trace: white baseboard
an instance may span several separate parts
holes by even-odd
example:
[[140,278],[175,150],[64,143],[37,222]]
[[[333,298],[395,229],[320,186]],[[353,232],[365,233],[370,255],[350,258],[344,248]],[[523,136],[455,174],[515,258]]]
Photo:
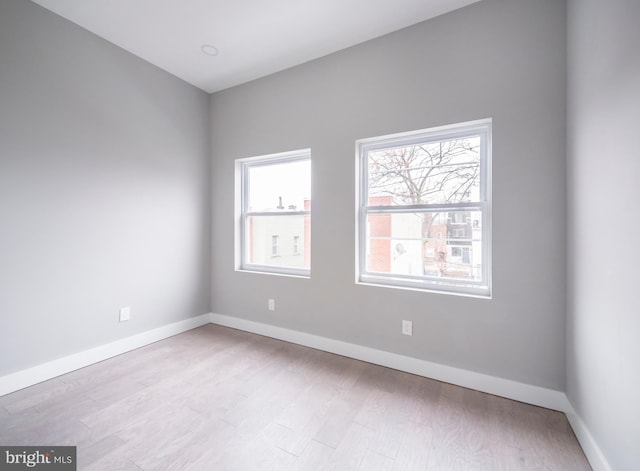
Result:
[[597,443],[581,419],[576,413],[564,392],[549,389],[439,364],[323,337],[239,318],[211,313],[210,318],[211,323],[234,328],[294,343],[422,376],[503,397],[565,413],[594,471],[613,471]]
[[549,389],[405,356],[315,335],[234,317],[211,313],[188,319],[142,333],[0,377],[0,396],[4,395],[110,358],[209,323],[230,327],[282,340],[438,380],[499,396],[559,411],[565,413],[594,471],[613,471],[607,459],[582,420],[576,413],[564,392]]
[[578,440],[594,471],[613,471],[613,470],[602,451],[579,415],[571,407],[571,411],[565,413],[573,430]]
[[209,323],[211,318],[208,313],[197,317],[191,318],[145,332],[80,352],[30,368],[0,377],[0,396],[7,394],[78,369],[113,357]]
[[418,375],[515,400],[563,412],[573,411],[564,392],[549,389],[427,361],[310,334],[239,318],[211,313],[210,318],[212,323],[230,327],[298,344]]

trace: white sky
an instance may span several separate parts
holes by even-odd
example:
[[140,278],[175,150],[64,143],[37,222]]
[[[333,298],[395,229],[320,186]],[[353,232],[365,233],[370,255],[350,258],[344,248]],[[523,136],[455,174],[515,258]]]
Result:
[[298,210],[304,210],[303,201],[311,198],[311,171],[310,160],[302,160],[274,165],[258,166],[251,167],[249,173],[249,210],[254,211],[262,211],[277,210],[280,196],[286,210],[290,204],[296,205]]

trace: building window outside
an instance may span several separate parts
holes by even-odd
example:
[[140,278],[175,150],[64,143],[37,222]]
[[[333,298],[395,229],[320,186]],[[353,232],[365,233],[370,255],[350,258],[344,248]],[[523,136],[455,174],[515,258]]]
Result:
[[294,236],[293,239],[293,254],[295,255],[299,255],[300,253],[299,242],[300,244],[300,236]]
[[[239,203],[239,212],[236,265],[238,269],[257,272],[306,276],[310,275],[311,175],[310,149],[236,160],[236,166],[238,175]],[[291,246],[287,246],[286,240],[295,240]]]
[[490,193],[491,125],[490,119],[396,135],[357,140],[358,168],[358,282],[362,283],[490,297]]

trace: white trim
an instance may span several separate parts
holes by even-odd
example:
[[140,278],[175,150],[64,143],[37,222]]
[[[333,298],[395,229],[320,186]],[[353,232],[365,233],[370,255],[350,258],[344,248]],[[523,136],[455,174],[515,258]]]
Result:
[[211,313],[210,318],[211,323],[234,328],[306,346],[414,374],[523,402],[567,413],[574,411],[563,392],[457,368],[341,341],[239,318]]
[[0,377],[0,396],[16,391],[90,365],[167,338],[210,323],[210,314],[204,314],[197,317],[187,319],[96,347],[26,369]]
[[570,411],[565,412],[571,426],[590,464],[594,471],[613,471],[613,470],[602,451],[581,418],[572,407]]
[[530,404],[562,412],[566,415],[573,430],[594,471],[613,471],[601,449],[580,417],[575,411],[564,392],[541,387],[462,369],[396,354],[358,345],[235,317],[210,313],[210,323],[234,328],[294,343],[414,374]]
[[210,323],[238,329],[286,341],[438,380],[503,397],[563,412],[567,418],[594,471],[613,471],[601,449],[580,417],[574,410],[565,393],[558,391],[422,360],[341,341],[230,316],[211,313],[174,323],[26,369],[0,377],[0,396],[16,391],[144,346]]

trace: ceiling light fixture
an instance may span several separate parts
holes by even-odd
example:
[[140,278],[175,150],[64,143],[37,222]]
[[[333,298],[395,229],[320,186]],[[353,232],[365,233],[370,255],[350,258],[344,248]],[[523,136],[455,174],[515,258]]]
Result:
[[220,53],[219,52],[217,48],[211,45],[207,44],[203,44],[201,47],[201,51],[205,54],[211,56],[216,56]]

